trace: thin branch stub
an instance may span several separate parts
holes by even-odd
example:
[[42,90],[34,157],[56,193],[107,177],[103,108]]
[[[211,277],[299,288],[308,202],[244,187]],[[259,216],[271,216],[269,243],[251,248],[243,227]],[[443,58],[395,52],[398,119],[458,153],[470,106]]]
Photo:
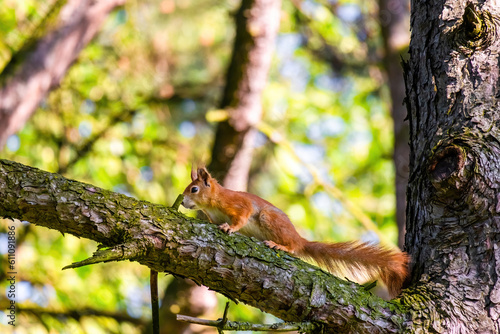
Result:
[[215,327],[221,330],[230,331],[261,331],[284,332],[292,331],[307,332],[313,332],[318,329],[318,325],[311,322],[302,322],[298,323],[286,322],[270,324],[254,324],[247,322],[239,322],[227,321],[223,328],[220,328],[221,322],[222,319],[216,320],[201,319],[183,315],[177,315],[177,320],[180,321],[207,326]]
[[228,320],[227,321],[227,317],[229,306],[229,301],[227,301],[225,307],[223,315],[223,318],[219,321],[219,325],[217,328],[219,334],[223,334],[223,330],[225,325],[226,325]]
[[103,250],[99,250],[94,252],[93,256],[82,261],[76,262],[66,266],[62,268],[62,270],[81,267],[93,264],[115,261],[121,261],[134,258],[140,255],[141,251],[141,248],[136,246],[132,247],[132,244],[122,244]]

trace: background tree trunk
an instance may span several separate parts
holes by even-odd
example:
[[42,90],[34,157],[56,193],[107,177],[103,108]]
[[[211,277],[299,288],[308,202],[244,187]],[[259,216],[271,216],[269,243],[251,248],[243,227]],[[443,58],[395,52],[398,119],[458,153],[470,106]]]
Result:
[[220,106],[221,109],[227,109],[229,119],[218,124],[212,151],[212,161],[208,167],[215,177],[221,180],[224,186],[233,190],[246,191],[250,167],[255,140],[258,130],[254,127],[260,122],[262,115],[262,93],[267,81],[267,76],[274,49],[274,45],[280,22],[281,0],[243,0],[241,6],[236,15],[236,35],[234,43],[231,62],[227,71],[225,88]]
[[399,233],[398,238],[398,246],[403,249],[406,226],[406,191],[408,179],[409,151],[409,129],[408,122],[405,122],[407,111],[403,103],[404,95],[405,97],[403,71],[400,64],[402,55],[406,54],[410,38],[409,31],[409,0],[379,0],[379,17],[385,52],[384,61],[391,97],[391,113],[394,125],[394,145],[393,158],[395,170],[396,219]]
[[[500,250],[498,246],[500,241],[500,157],[499,100],[500,96],[499,65],[500,40],[498,36],[500,8],[493,2],[485,2],[479,5],[457,1],[412,1],[412,37],[410,47],[410,59],[406,69],[407,106],[409,110],[411,161],[408,200],[406,247],[413,257],[412,282],[427,297],[415,302],[423,307],[423,312],[414,314],[415,327],[446,333],[498,333],[500,312]],[[430,321],[430,325],[425,323],[425,318]]]
[[0,90],[0,150],[2,150],[8,137],[20,129],[47,95],[49,91],[58,86],[68,69],[78,56],[80,52],[95,36],[111,10],[120,5],[124,4],[126,0],[105,0],[96,2],[88,0],[70,0],[60,11],[60,23],[57,28],[39,40],[32,52],[26,55],[25,59],[14,75],[6,80]]

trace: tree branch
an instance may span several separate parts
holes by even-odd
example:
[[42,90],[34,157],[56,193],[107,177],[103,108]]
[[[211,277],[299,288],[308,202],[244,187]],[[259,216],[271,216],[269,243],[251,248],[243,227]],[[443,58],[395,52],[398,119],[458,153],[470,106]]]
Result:
[[32,53],[28,55],[17,73],[6,81],[0,91],[0,151],[8,137],[20,129],[50,90],[57,86],[70,66],[75,60],[80,52],[92,39],[97,33],[110,11],[117,6],[125,4],[125,0],[85,1],[70,0],[61,11],[61,23],[59,27],[41,39]]
[[297,323],[286,323],[288,322],[269,324],[254,324],[246,322],[238,322],[228,321],[221,327],[221,319],[217,320],[208,320],[182,315],[177,315],[177,320],[205,326],[217,327],[219,330],[232,331],[255,331],[278,332],[284,332],[297,331],[307,333],[316,331],[319,327],[309,322]]
[[20,313],[25,313],[34,315],[38,317],[46,315],[60,319],[63,318],[72,318],[78,321],[84,317],[105,317],[114,319],[119,322],[128,322],[136,326],[141,327],[145,327],[147,324],[147,320],[140,318],[135,318],[131,316],[124,312],[116,313],[87,308],[81,309],[73,309],[65,311],[55,311],[32,307],[20,307],[18,306],[16,310]]
[[[374,296],[356,283],[344,281],[331,275],[284,252],[270,249],[261,242],[238,234],[228,235],[222,232],[215,226],[194,218],[189,218],[171,208],[133,199],[128,197],[10,161],[0,160],[0,216],[25,220],[35,224],[97,241],[104,246],[117,248],[127,245],[123,258],[129,258],[159,272],[167,272],[193,280],[223,294],[231,299],[240,301],[272,314],[286,321],[306,321],[319,322],[326,327],[326,332],[387,333],[400,332],[407,320],[407,316],[398,301],[388,302]],[[118,260],[120,256],[114,256],[111,260]]]

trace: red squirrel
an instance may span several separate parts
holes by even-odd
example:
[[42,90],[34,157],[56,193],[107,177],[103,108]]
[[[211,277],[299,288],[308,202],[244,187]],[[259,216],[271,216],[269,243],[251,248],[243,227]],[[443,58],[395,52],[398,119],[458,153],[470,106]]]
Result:
[[358,282],[373,280],[380,278],[387,287],[390,296],[394,298],[400,293],[402,285],[408,274],[409,255],[398,250],[391,250],[375,245],[357,241],[334,243],[311,242],[301,237],[286,214],[267,201],[253,194],[231,190],[223,187],[211,176],[205,167],[191,170],[191,177],[192,181],[183,192],[184,197],[182,205],[189,209],[202,210],[213,224],[218,225],[221,230],[227,233],[239,232],[247,236],[254,237],[264,242],[268,247],[285,251],[301,258],[313,260],[333,274],[343,274]]

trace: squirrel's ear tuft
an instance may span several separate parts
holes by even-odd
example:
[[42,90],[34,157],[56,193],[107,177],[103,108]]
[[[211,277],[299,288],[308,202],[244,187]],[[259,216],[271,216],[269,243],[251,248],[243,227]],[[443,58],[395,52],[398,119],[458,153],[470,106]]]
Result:
[[211,177],[210,173],[209,173],[205,167],[201,167],[203,168],[198,168],[197,175],[198,173],[198,178],[202,180],[204,182],[205,186],[210,187],[210,183],[209,181]]
[[191,171],[191,180],[194,181],[198,178],[198,175],[196,170],[192,164]]

